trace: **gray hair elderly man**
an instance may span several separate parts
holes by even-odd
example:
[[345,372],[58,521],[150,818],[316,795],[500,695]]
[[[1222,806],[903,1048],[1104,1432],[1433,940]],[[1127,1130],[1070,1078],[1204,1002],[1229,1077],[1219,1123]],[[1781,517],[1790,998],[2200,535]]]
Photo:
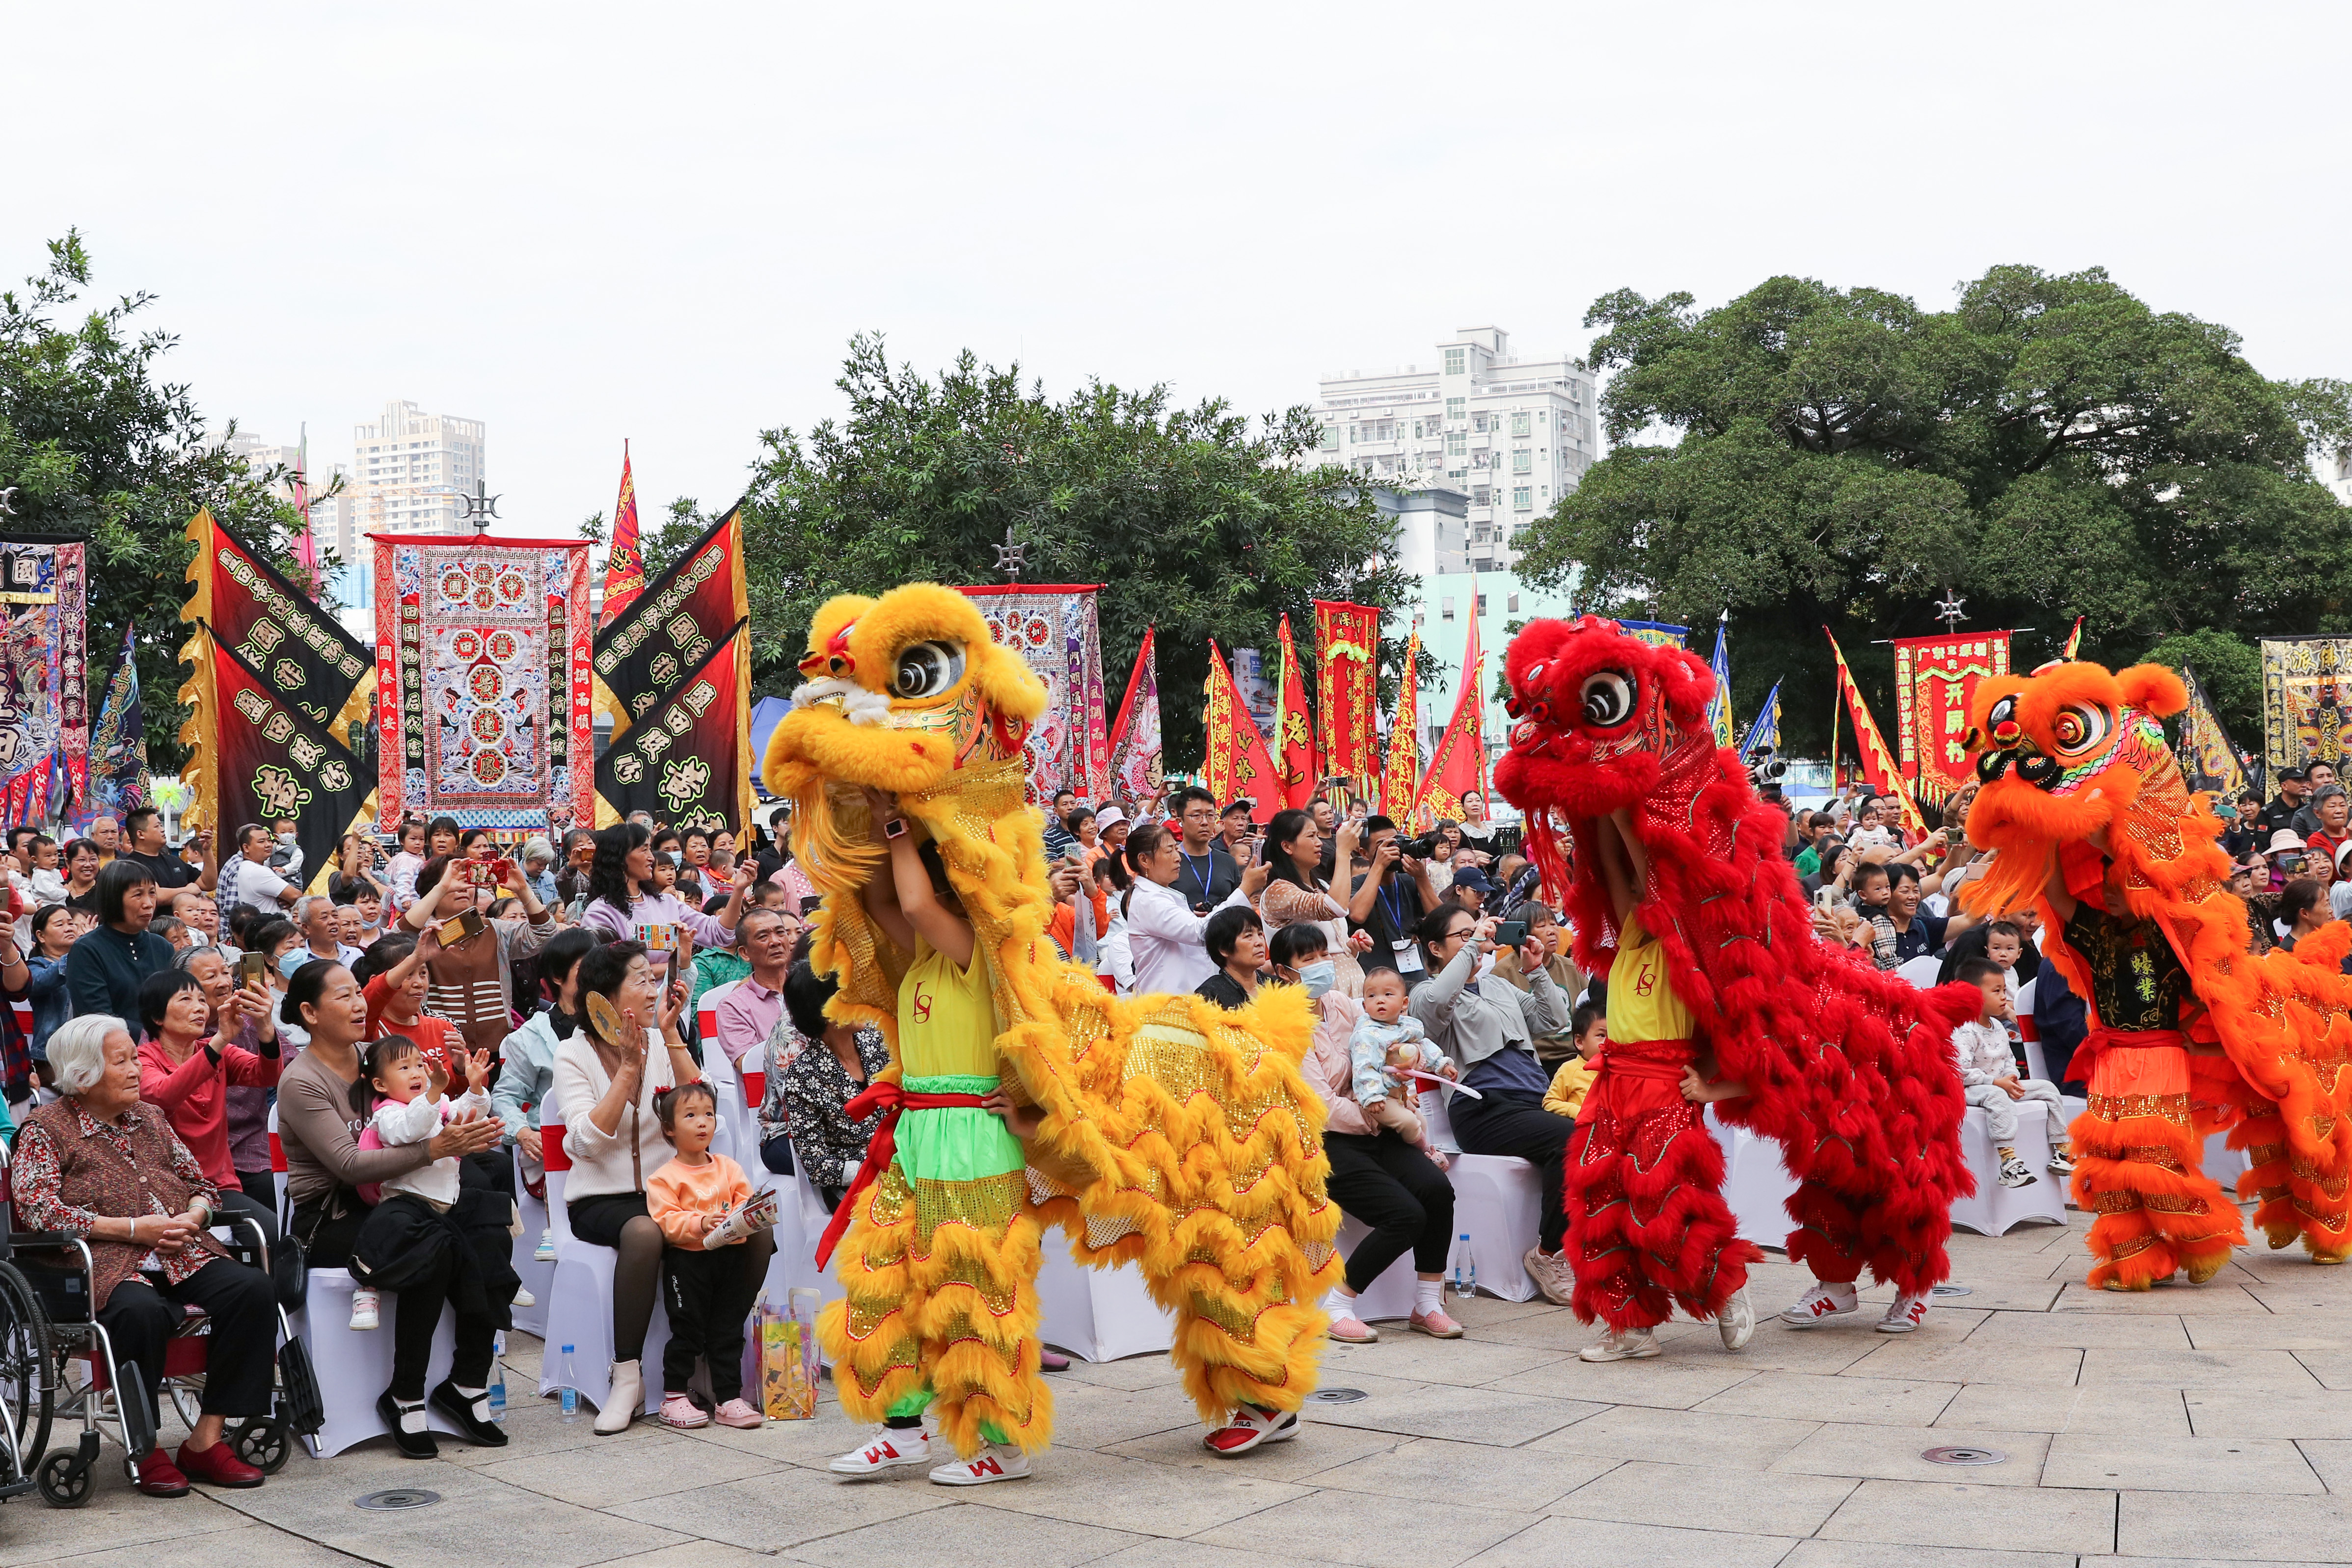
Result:
[[549,841],[542,837],[532,837],[525,843],[520,859],[523,873],[542,904],[554,908],[559,904],[553,865],[556,852]]
[[341,942],[334,901],[325,895],[301,896],[289,913],[298,933],[304,938],[305,947],[289,952],[283,963],[289,976],[302,964],[320,958],[350,966],[361,956],[361,949]]

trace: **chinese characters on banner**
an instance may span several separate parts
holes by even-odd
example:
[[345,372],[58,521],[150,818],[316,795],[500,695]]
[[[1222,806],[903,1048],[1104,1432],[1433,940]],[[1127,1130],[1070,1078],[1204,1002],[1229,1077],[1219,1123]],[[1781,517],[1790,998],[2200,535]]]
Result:
[[1306,699],[1305,681],[1286,614],[1280,617],[1278,635],[1280,653],[1279,703],[1274,747],[1281,772],[1283,802],[1288,808],[1304,809],[1311,799],[1321,777],[1313,727]]
[[1379,800],[1380,810],[1395,821],[1405,818],[1418,792],[1420,779],[1418,739],[1417,664],[1420,649],[1417,630],[1410,635],[1404,657],[1394,711],[1389,729],[1388,746]]
[[2271,773],[2319,761],[2338,765],[2352,755],[2352,639],[2314,638],[2261,639],[2265,749]]
[[1995,631],[1894,639],[1898,750],[1902,773],[1918,797],[1940,803],[1973,779],[1973,760],[1965,748],[1969,706],[1979,680],[2010,673],[2010,632]]
[[1253,800],[1253,820],[1265,822],[1283,808],[1279,775],[1265,738],[1251,717],[1223,656],[1212,639],[1210,645],[1211,668],[1207,682],[1205,786],[1222,806],[1244,797]]
[[1315,600],[1318,701],[1324,773],[1359,780],[1358,789],[1365,791],[1381,767],[1376,745],[1378,634],[1381,612],[1377,607]]
[[596,792],[620,816],[641,810],[677,828],[728,829],[748,820],[753,768],[748,727],[740,720],[748,702],[750,659],[748,622],[729,635],[668,700],[646,710],[595,764]]
[[86,695],[85,543],[77,538],[45,535],[0,535],[0,821],[10,827],[56,815],[86,793],[90,737]]
[[993,641],[1017,653],[1048,689],[1047,707],[1029,731],[1025,743],[1028,802],[1048,808],[1056,790],[1068,788],[1082,800],[1098,801],[1110,798],[1111,776],[1096,594],[1100,585],[1011,585],[961,588],[989,624]]

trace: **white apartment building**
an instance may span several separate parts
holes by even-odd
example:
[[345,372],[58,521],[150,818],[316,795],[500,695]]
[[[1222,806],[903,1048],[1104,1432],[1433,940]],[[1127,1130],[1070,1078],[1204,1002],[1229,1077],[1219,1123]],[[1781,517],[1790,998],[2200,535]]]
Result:
[[441,533],[466,532],[456,497],[471,493],[484,475],[485,426],[482,421],[425,413],[414,402],[388,402],[379,421],[355,426],[353,456],[347,474],[349,527],[355,538],[372,531]]
[[1436,362],[1368,374],[1356,370],[1322,377],[1318,412],[1323,422],[1320,458],[1344,465],[1381,486],[1449,489],[1465,497],[1467,562],[1475,570],[1507,569],[1517,562],[1516,534],[1572,487],[1599,455],[1594,382],[1590,371],[1573,355],[1513,356],[1504,329],[1484,326],[1463,329],[1437,345]]

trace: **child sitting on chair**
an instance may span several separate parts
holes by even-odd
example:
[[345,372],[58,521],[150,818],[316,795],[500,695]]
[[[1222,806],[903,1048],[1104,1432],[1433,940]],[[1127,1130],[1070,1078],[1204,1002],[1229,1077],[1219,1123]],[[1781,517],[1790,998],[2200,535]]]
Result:
[[[1983,1109],[2000,1163],[1999,1181],[2007,1187],[2022,1187],[2037,1179],[2016,1153],[2017,1122],[2016,1103],[2031,1099],[2047,1103],[2054,1124],[2062,1100],[2054,1083],[2024,1076],[2017,1070],[2005,1021],[2013,1013],[2005,969],[1990,956],[1965,959],[1955,971],[1957,980],[1979,986],[1981,994],[1979,1019],[1955,1027],[1952,1038],[1953,1050],[1968,1104]],[[2053,1137],[2048,1170],[2063,1177],[2074,1169],[2062,1144]]]
[[1349,1040],[1354,1094],[1364,1114],[1375,1124],[1390,1128],[1421,1149],[1441,1170],[1449,1163],[1429,1142],[1423,1121],[1413,1108],[1417,1094],[1409,1070],[1438,1072],[1450,1079],[1458,1075],[1454,1066],[1429,1040],[1421,1021],[1406,1013],[1407,989],[1402,976],[1393,969],[1379,969],[1366,976],[1360,1016]]
[[665,1400],[658,1419],[673,1427],[698,1428],[712,1421],[686,1390],[698,1355],[707,1360],[719,1425],[757,1429],[763,1416],[740,1396],[745,1322],[757,1296],[763,1270],[745,1265],[754,1256],[741,1245],[774,1217],[772,1197],[755,1204],[752,1187],[740,1165],[709,1148],[718,1126],[718,1102],[708,1082],[697,1081],[657,1094],[655,1105],[662,1131],[677,1153],[646,1180],[647,1212],[664,1232],[663,1286],[671,1333],[664,1354]]
[[1590,1087],[1598,1074],[1597,1059],[1606,1045],[1607,1029],[1605,1009],[1588,1003],[1577,1007],[1571,1018],[1571,1036],[1576,1053],[1559,1066],[1543,1097],[1543,1109],[1572,1121],[1578,1117]]

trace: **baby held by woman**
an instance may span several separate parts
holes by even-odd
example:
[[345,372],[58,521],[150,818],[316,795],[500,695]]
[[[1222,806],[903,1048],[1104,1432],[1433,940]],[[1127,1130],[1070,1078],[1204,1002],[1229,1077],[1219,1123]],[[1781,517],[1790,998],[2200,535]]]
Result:
[[1418,1092],[1414,1071],[1455,1078],[1456,1070],[1428,1039],[1421,1021],[1406,1013],[1407,988],[1402,976],[1391,968],[1368,973],[1363,984],[1362,1010],[1349,1039],[1354,1095],[1366,1116],[1417,1146],[1441,1169],[1447,1166],[1447,1158],[1432,1145],[1416,1108]]

